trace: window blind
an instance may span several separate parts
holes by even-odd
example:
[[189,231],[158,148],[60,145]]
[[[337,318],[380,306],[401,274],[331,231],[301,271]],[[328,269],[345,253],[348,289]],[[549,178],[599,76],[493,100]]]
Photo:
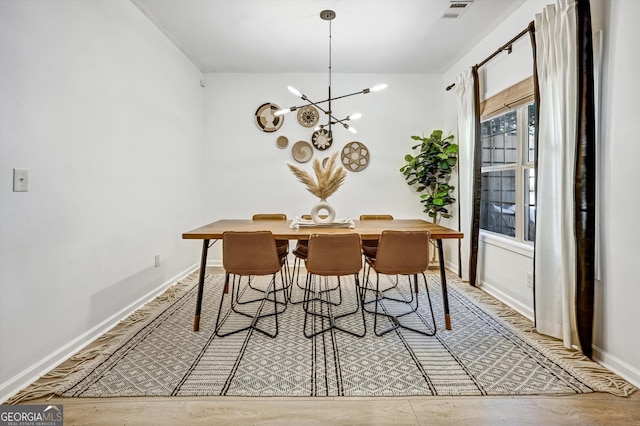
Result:
[[533,77],[530,77],[502,91],[481,103],[480,108],[481,122],[529,103],[534,102],[534,86]]

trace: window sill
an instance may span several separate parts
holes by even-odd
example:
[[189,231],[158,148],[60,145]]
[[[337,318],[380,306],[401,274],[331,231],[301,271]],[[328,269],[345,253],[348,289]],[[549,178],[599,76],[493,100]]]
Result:
[[534,245],[530,243],[519,242],[507,237],[502,236],[491,232],[481,230],[479,236],[480,242],[491,245],[532,258],[534,255]]

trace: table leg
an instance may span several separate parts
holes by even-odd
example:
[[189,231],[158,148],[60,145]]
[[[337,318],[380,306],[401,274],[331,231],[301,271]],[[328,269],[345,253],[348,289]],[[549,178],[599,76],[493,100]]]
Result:
[[206,265],[209,245],[210,239],[204,239],[203,243],[198,286],[198,290],[195,314],[193,328],[194,331],[199,331],[200,316],[201,312],[203,293],[204,287],[204,283],[206,272]]
[[438,251],[440,268],[440,278],[442,289],[442,294],[444,309],[445,322],[445,326],[447,330],[451,330],[451,322],[450,317],[448,297],[445,265],[443,247],[442,243],[442,239],[438,239],[437,242]]

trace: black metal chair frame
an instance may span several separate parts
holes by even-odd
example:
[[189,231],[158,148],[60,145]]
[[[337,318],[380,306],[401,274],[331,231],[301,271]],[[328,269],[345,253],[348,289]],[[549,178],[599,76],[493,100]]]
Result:
[[[338,283],[336,287],[328,288],[328,277],[318,276],[308,273],[307,276],[303,303],[303,307],[305,312],[304,327],[304,333],[305,337],[310,338],[328,331],[334,329],[342,331],[356,337],[364,337],[366,333],[366,324],[362,290],[360,285],[359,274],[353,274],[356,288],[356,306],[354,310],[335,315],[333,312],[334,307],[340,305],[342,301],[342,292],[339,293],[340,303],[331,301],[331,292],[341,287],[340,277],[337,277]],[[361,310],[363,325],[363,332],[359,333],[343,328],[336,323],[337,319],[355,314]],[[329,326],[321,329],[312,333],[307,333],[307,326],[309,318],[321,318],[323,326],[325,320],[329,320]],[[325,288],[315,290],[314,287],[323,285],[324,283]],[[316,297],[311,298],[310,293],[314,293]],[[320,311],[317,310],[316,301],[319,305]]]
[[[224,289],[230,288],[229,287],[230,279],[230,275],[234,275],[231,280],[230,299],[231,297],[230,310],[220,324],[220,318],[223,306],[224,296],[224,291],[221,297],[216,320],[215,331],[216,336],[220,337],[224,337],[241,332],[246,330],[253,329],[264,334],[269,337],[273,338],[277,336],[278,332],[278,314],[283,313],[286,308],[286,297],[283,303],[277,300],[277,292],[284,290],[284,277],[281,269],[280,274],[283,288],[279,290],[275,289],[276,285],[276,273],[273,274],[266,290],[258,289],[257,291],[264,292],[264,297],[243,301],[239,301],[241,284],[241,276],[239,276],[236,284],[236,274],[225,273],[225,278]],[[248,326],[226,333],[219,333],[226,317],[232,312],[252,319],[252,322]],[[275,333],[271,333],[258,327],[257,326],[258,320],[275,315]],[[255,313],[248,313],[237,309],[236,305],[254,304],[259,303]],[[267,302],[274,302],[274,311],[269,313],[261,314],[261,312]],[[278,306],[279,303],[284,304],[285,308],[279,311]],[[268,295],[273,293],[274,299],[269,299]],[[252,279],[248,275],[247,280]]]
[[[376,288],[367,289],[370,285],[369,272],[373,268],[369,267],[365,279],[365,291],[369,290],[374,292],[375,298],[370,301],[363,302],[363,309],[365,304],[374,303],[375,307],[373,311],[365,309],[368,313],[374,314],[374,332],[377,336],[381,336],[387,333],[400,328],[410,330],[426,336],[434,336],[437,329],[432,304],[425,273],[421,272],[426,292],[429,305],[429,309],[431,314],[432,332],[421,330],[404,325],[398,319],[411,314],[421,315],[418,311],[419,303],[417,295],[418,289],[418,274],[412,274],[413,278],[413,284],[410,275],[402,275],[407,277],[407,282],[409,286],[409,292],[411,296],[410,300],[392,298],[382,295],[384,292],[397,287],[400,281],[399,276],[396,285],[382,290],[380,290],[380,273],[376,272]],[[384,306],[381,302],[386,299],[396,302],[405,303],[410,307],[408,311],[398,314],[393,315],[386,312],[379,311],[379,305],[384,311]],[[378,333],[378,316],[385,316],[391,321],[392,326]],[[415,306],[412,305],[415,298]]]

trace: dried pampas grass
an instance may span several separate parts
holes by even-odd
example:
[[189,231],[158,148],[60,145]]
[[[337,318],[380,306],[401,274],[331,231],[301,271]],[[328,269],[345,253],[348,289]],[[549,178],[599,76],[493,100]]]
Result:
[[287,163],[289,168],[301,183],[303,183],[312,194],[322,200],[326,200],[331,195],[337,191],[344,181],[346,177],[346,172],[344,168],[340,166],[336,167],[336,158],[338,153],[336,151],[328,160],[326,166],[322,165],[321,161],[316,158],[313,160],[312,167],[317,181],[306,171],[291,163]]

